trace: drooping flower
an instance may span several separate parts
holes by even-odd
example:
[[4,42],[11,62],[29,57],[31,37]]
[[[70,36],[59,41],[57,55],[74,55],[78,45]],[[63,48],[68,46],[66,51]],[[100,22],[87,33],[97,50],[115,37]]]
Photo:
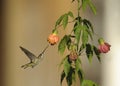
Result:
[[110,46],[110,44],[105,42],[103,38],[101,38],[97,41],[99,42],[99,47],[98,48],[100,53],[108,53],[106,52],[110,51],[111,44]]
[[59,38],[56,32],[53,32],[53,33],[49,35],[47,41],[52,45],[56,44],[59,40]]
[[73,51],[71,51],[69,55],[69,60],[71,61],[75,61],[78,57],[78,56],[77,52]]

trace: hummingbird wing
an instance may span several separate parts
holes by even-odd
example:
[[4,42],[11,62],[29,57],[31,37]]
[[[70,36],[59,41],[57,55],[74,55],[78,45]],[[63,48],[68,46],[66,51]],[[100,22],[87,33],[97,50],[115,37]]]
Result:
[[30,60],[32,63],[35,59],[36,58],[37,58],[35,55],[26,49],[20,46],[20,48],[27,56]]

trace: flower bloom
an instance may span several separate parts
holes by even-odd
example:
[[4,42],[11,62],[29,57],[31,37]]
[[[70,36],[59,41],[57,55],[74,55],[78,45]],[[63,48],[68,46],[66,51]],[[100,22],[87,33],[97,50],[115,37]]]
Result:
[[69,57],[70,61],[74,61],[78,58],[78,54],[74,51],[71,51],[69,55]]
[[99,44],[100,44],[98,48],[101,54],[102,53],[108,53],[106,52],[110,51],[110,49],[111,45],[105,42],[104,41],[102,38],[98,40]]
[[48,42],[52,45],[56,44],[59,40],[59,38],[57,34],[53,33],[49,35],[47,41],[48,39]]

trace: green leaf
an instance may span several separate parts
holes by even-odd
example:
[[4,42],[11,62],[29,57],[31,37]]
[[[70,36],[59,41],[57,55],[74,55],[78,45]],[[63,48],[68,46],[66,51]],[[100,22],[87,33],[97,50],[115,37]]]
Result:
[[60,82],[62,86],[62,83],[65,77],[65,72],[63,71],[61,75],[61,81]]
[[96,13],[96,9],[94,5],[91,0],[82,0],[82,7],[85,12],[86,6],[87,8],[88,4],[94,14],[96,15],[97,11]]
[[84,75],[82,70],[81,67],[78,71],[78,75],[80,82],[81,85],[84,79]]
[[96,83],[90,80],[83,80],[82,85],[80,86],[98,86]]
[[82,30],[82,42],[85,46],[88,41],[88,33],[85,29],[87,28],[84,28],[83,32]]
[[90,44],[86,44],[86,54],[89,61],[91,63],[93,56],[93,48]]
[[57,25],[61,25],[60,24],[63,19],[64,15],[60,16],[56,22],[55,27],[57,27]]
[[81,62],[79,58],[75,61],[75,67],[77,73],[80,69],[80,66]]
[[93,40],[93,36],[91,35],[93,35],[91,31],[88,29],[85,30],[87,31],[89,36],[91,39],[92,40]]
[[72,74],[72,81],[76,82],[74,81],[76,81],[76,76],[74,71]]
[[101,61],[101,59],[100,54],[101,54],[98,49],[97,47],[93,46],[93,48],[94,52],[97,57],[99,61],[100,63]]
[[92,33],[94,33],[93,26],[91,22],[89,20],[85,19],[84,18],[83,22],[90,30],[91,28]]
[[65,14],[63,18],[63,22],[62,22],[64,29],[65,29],[68,23],[68,14]]
[[85,10],[88,4],[89,0],[82,0],[82,7],[85,12]]
[[59,68],[62,66],[66,58],[68,58],[68,54],[65,58],[63,58],[59,65]]
[[65,35],[66,43],[66,45],[69,51],[71,44],[71,42],[72,42],[70,37],[72,36],[70,35]]
[[58,46],[58,51],[62,54],[63,54],[66,48],[67,40],[67,35],[65,35],[61,40]]
[[91,39],[92,41],[93,39],[92,35],[93,35],[89,28],[85,25],[83,25],[84,28],[88,34]]
[[95,15],[97,14],[96,9],[96,8],[92,2],[93,1],[89,0],[89,5],[91,9]]
[[83,81],[84,77],[83,72],[81,68],[81,63],[80,58],[78,58],[75,63],[75,69],[78,75],[80,82],[81,83]]
[[79,42],[81,33],[82,27],[81,25],[77,25],[74,29],[75,39],[76,37],[77,43],[78,45]]
[[68,15],[73,18],[74,18],[73,14],[70,10],[68,13]]
[[66,77],[67,77],[70,71],[70,68],[71,66],[68,60],[68,58],[66,58],[64,62],[64,70]]
[[75,73],[74,68],[70,67],[70,70],[67,77],[66,78],[66,79],[68,86],[71,86],[72,84],[73,78]]

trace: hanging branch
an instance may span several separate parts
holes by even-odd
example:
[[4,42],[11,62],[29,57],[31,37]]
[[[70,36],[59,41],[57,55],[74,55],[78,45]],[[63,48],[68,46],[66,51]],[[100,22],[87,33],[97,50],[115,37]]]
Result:
[[[98,44],[97,48],[95,44],[90,42],[91,41],[95,41],[95,39],[93,39],[96,34],[93,27],[92,23],[88,19],[84,19],[80,14],[81,9],[82,10],[85,11],[88,5],[92,11],[94,15],[95,14],[96,16],[96,9],[94,5],[91,0],[72,0],[72,3],[75,2],[77,3],[77,16],[74,16],[74,13],[71,11],[68,12],[60,16],[57,20],[51,34],[48,36],[47,40],[51,46],[53,46],[59,42],[58,46],[58,50],[63,57],[64,55],[64,59],[61,61],[60,66],[64,66],[61,68],[63,68],[62,70],[60,82],[62,86],[63,79],[64,80],[65,78],[68,86],[70,86],[77,82],[76,81],[77,77],[79,78],[80,86],[98,86],[94,81],[85,79],[85,75],[83,70],[82,67],[82,63],[81,56],[82,58],[84,54],[85,55],[90,63],[92,63],[93,55],[95,54],[99,62],[101,62],[101,56],[99,56],[103,53],[107,53],[110,49],[110,44],[104,41],[105,40],[101,37],[98,38],[98,42],[99,46]],[[44,53],[48,47],[48,44],[43,51],[37,58],[33,53],[32,53],[26,49],[22,47],[20,47],[25,54],[27,55],[30,60],[30,63],[26,64],[22,66],[23,68],[32,67],[32,68],[38,64],[41,60]],[[59,27],[63,27],[63,30],[66,30],[69,23],[73,23],[74,24],[70,33],[66,34],[60,39],[59,38],[58,33],[58,29]],[[70,16],[72,19],[72,21],[69,21]],[[65,50],[69,51],[68,52],[66,55]]]

